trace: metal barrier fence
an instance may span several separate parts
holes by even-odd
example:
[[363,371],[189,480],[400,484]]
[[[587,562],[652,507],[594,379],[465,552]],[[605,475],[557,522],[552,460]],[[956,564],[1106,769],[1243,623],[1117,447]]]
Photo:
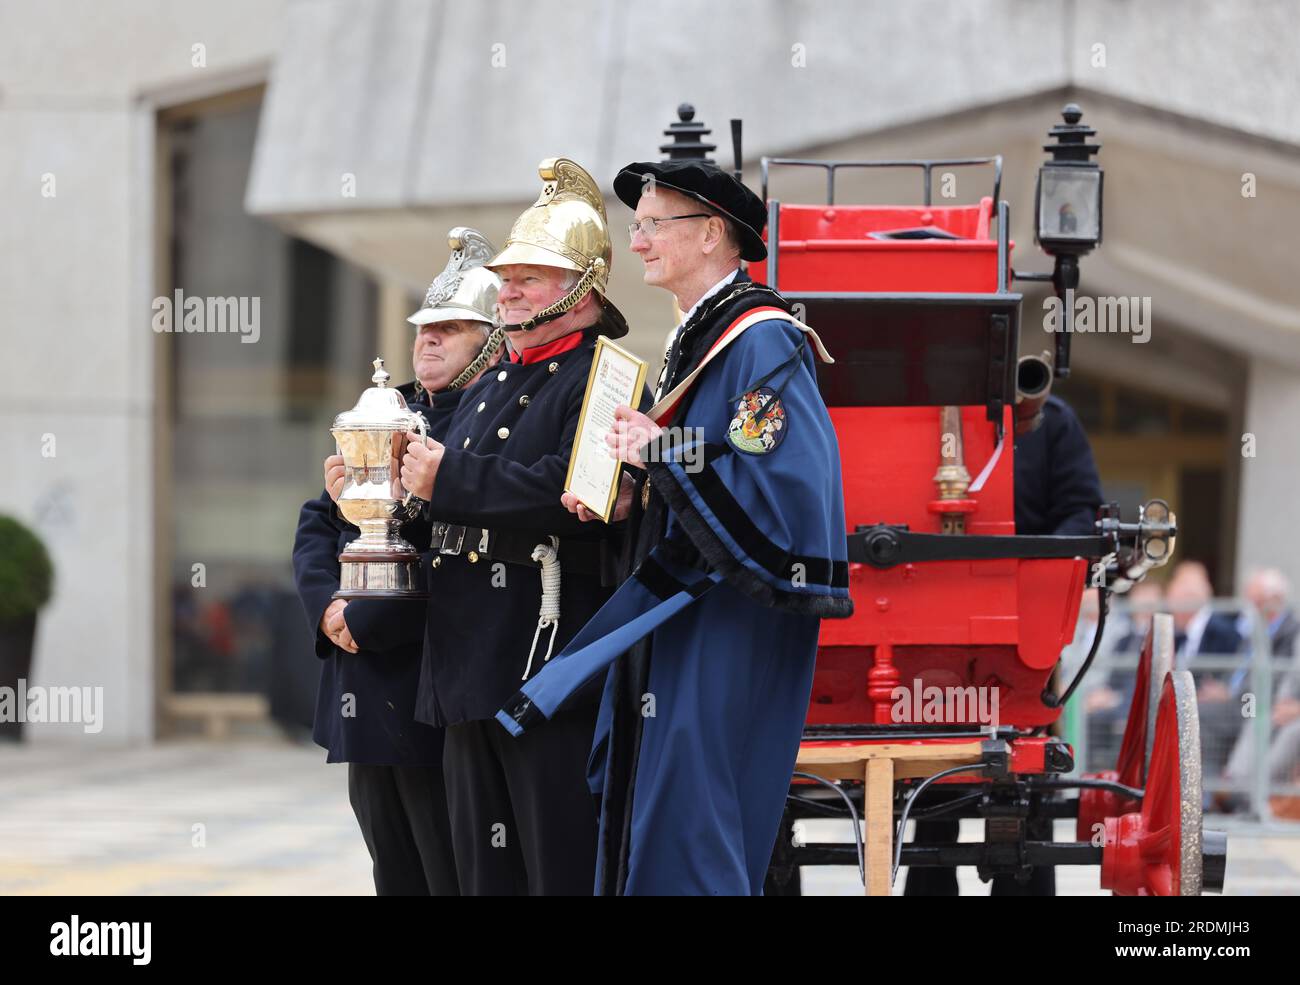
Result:
[[[1190,670],[1197,685],[1205,808],[1207,812],[1231,812],[1265,820],[1300,820],[1300,714],[1294,700],[1300,698],[1300,656],[1273,656],[1268,627],[1244,598],[1218,598],[1205,607],[1215,616],[1215,632],[1202,634],[1200,651],[1189,658],[1181,644],[1175,656],[1175,668]],[[1151,612],[1179,612],[1168,602],[1144,605],[1113,597],[1098,657],[1061,718],[1060,733],[1075,748],[1076,774],[1115,768],[1131,698],[1136,667]],[[1063,652],[1060,680],[1069,681],[1086,657],[1096,624],[1082,615],[1074,642]],[[1232,638],[1224,629],[1230,625],[1236,631],[1240,647],[1233,653],[1210,652],[1211,638]],[[1282,709],[1278,724],[1273,719],[1276,706]],[[1274,700],[1280,688],[1283,700],[1279,706]]]

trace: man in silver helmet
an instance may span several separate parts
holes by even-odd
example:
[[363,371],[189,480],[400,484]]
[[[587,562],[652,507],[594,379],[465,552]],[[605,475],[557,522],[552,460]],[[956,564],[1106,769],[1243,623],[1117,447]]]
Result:
[[[326,492],[303,506],[294,551],[295,577],[322,663],[313,738],[328,751],[327,761],[349,763],[349,796],[371,858],[378,895],[456,895],[459,891],[452,851],[442,770],[443,731],[418,722],[413,715],[425,619],[422,602],[331,598],[339,586],[339,553],[358,533],[334,509],[345,478],[342,456],[332,455],[324,461]],[[492,323],[500,280],[482,264],[496,251],[480,232],[460,226],[450,232],[451,259],[429,288],[423,306],[408,319],[416,328],[412,357],[416,380],[397,388],[410,405],[428,417],[431,434],[440,435],[466,387],[499,359],[503,334]],[[428,541],[427,524],[411,524],[404,535],[419,545]]]

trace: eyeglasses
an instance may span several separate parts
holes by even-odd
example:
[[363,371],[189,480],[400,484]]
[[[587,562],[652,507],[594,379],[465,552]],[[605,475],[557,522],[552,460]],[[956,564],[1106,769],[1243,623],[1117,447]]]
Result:
[[659,224],[671,221],[696,218],[710,218],[712,214],[699,213],[666,217],[645,217],[628,225],[629,240],[634,239],[638,230],[647,239],[653,239],[657,233]]

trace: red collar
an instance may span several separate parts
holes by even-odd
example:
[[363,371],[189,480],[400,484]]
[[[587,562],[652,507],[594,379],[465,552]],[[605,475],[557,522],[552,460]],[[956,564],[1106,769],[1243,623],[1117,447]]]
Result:
[[584,334],[582,330],[576,330],[549,343],[537,346],[526,348],[519,353],[511,352],[511,362],[527,365],[555,357],[578,347],[584,341]]

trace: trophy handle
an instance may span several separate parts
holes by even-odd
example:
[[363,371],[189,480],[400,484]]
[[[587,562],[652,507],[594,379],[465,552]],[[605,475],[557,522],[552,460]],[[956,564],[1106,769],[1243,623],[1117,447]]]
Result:
[[[428,428],[426,420],[423,415],[418,412],[414,412],[416,425],[414,429],[418,432],[422,440],[427,438],[428,434]],[[414,492],[407,491],[402,503],[402,510],[408,513],[411,502],[414,497]]]

